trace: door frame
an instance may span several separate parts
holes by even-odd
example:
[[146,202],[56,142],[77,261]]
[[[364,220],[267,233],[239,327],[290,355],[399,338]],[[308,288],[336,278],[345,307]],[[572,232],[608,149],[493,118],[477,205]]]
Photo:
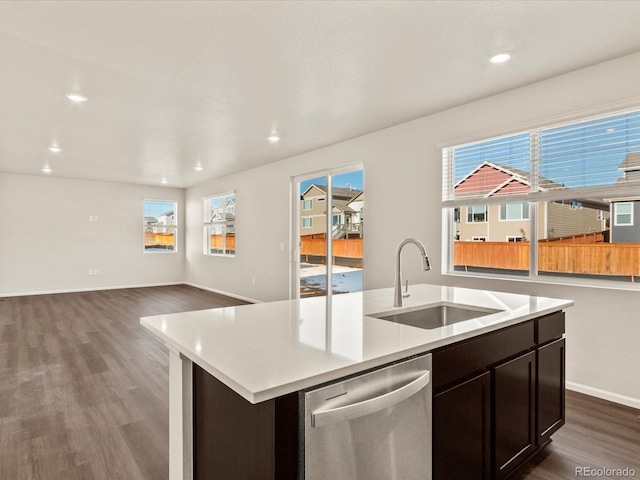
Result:
[[327,210],[325,232],[327,240],[326,244],[327,290],[327,298],[331,299],[332,271],[332,240],[332,226],[333,210],[332,206],[333,188],[332,181],[334,176],[361,170],[363,174],[363,189],[364,187],[364,165],[358,162],[315,171],[290,177],[290,220],[289,225],[290,251],[289,268],[290,286],[289,299],[300,299],[300,224],[301,214],[300,197],[301,193],[299,187],[301,182],[324,176],[327,180]]

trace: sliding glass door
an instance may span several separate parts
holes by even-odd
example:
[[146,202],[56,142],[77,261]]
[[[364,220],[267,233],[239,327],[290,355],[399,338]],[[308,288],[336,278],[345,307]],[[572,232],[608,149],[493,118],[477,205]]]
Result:
[[293,181],[294,202],[292,223],[294,235],[294,256],[292,264],[292,298],[353,292],[362,290],[363,249],[364,231],[364,187],[363,170],[359,166],[297,177]]

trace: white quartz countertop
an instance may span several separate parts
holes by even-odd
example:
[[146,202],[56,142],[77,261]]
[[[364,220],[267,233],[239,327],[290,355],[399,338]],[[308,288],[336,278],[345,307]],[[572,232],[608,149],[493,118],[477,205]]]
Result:
[[[141,317],[141,324],[166,343],[169,348],[182,354],[252,403],[257,403],[420,353],[569,307],[574,301],[425,284],[410,286],[410,295],[402,308],[393,309],[393,289],[389,288],[333,296],[329,306],[326,296],[145,317]],[[476,306],[500,310],[496,313],[430,330],[400,324],[368,316],[381,312],[411,310],[423,305],[443,303]]]

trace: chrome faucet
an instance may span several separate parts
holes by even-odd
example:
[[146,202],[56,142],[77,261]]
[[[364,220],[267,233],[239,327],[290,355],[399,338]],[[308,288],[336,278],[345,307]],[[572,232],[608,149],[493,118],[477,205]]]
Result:
[[399,307],[403,306],[403,298],[409,297],[408,286],[408,281],[405,292],[402,292],[401,282],[402,284],[401,273],[401,253],[404,246],[409,243],[415,244],[419,249],[422,256],[423,266],[424,270],[427,271],[431,269],[425,246],[419,241],[412,238],[407,238],[398,245],[396,252],[396,275],[395,282],[394,303],[394,307]]

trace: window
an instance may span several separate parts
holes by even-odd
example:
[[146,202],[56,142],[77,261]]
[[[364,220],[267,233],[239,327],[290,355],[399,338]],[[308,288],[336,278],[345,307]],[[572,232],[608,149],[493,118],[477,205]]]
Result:
[[472,239],[472,241],[476,242],[478,241],[482,242],[486,242],[486,237],[482,236],[473,236]]
[[303,210],[312,210],[313,206],[312,204],[313,200],[311,199],[304,199],[303,202]]
[[309,217],[303,217],[302,220],[302,228],[312,228],[313,224],[313,218]]
[[203,242],[204,246],[203,251],[204,255],[227,256],[234,256],[236,252],[236,237],[235,233],[236,210],[235,205],[236,199],[235,192],[228,193],[211,196],[203,198]]
[[[449,244],[444,262],[450,272],[519,275],[538,279],[554,276],[606,279],[632,282],[640,273],[640,229],[632,228],[634,203],[640,200],[640,110],[630,110],[536,129],[511,135],[443,149],[443,207],[448,214],[443,216]],[[466,223],[458,223],[456,209],[467,208]],[[485,245],[465,240],[487,237]]]
[[528,203],[524,202],[520,203],[500,204],[500,220],[504,221],[515,220],[521,220],[529,218],[529,207]]
[[317,200],[319,202],[325,202],[325,197],[318,197]]
[[460,208],[454,208],[454,217],[453,221],[456,223],[460,223]]
[[158,200],[149,200],[145,199],[143,202],[143,224],[144,252],[163,253],[177,252],[177,203],[172,201]]
[[633,225],[633,203],[629,202],[620,202],[614,204],[614,226],[628,226]]
[[332,226],[335,226],[340,224],[341,222],[341,218],[340,214],[333,214],[332,217]]
[[484,205],[480,206],[471,206],[467,207],[467,223],[485,223],[487,220],[487,207]]

